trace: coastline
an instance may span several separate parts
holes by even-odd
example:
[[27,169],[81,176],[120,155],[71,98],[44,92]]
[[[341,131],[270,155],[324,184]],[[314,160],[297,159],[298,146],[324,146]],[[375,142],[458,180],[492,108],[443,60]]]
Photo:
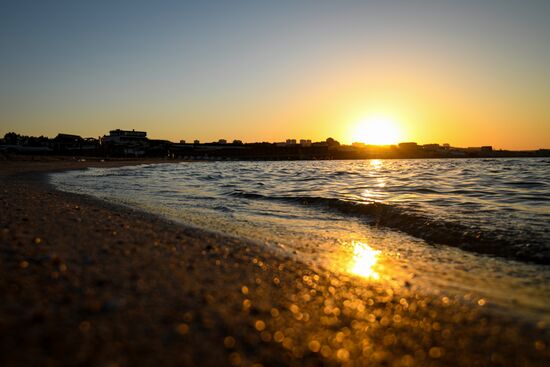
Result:
[[249,241],[222,236],[177,224],[154,215],[79,195],[57,191],[41,179],[46,172],[89,167],[153,163],[149,161],[77,162],[64,160],[49,162],[0,162],[1,193],[0,263],[3,274],[0,285],[4,300],[0,306],[0,365],[7,365],[178,365],[339,365],[506,365],[547,365],[550,360],[548,325],[535,325],[487,311],[480,305],[462,300],[418,293],[405,287],[388,289],[362,279],[315,271],[304,264],[271,252]]

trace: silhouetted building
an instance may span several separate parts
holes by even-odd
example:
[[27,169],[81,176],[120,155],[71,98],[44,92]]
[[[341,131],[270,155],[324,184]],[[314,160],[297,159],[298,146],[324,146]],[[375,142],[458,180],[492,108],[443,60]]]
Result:
[[440,145],[438,144],[426,144],[422,145],[422,147],[424,150],[432,151],[435,151],[440,149]]
[[110,131],[109,135],[103,137],[103,142],[106,143],[122,143],[122,144],[131,142],[133,143],[138,142],[142,142],[147,140],[147,133],[142,131],[138,131],[132,130],[131,131],[127,130],[116,129]]
[[61,153],[65,153],[71,151],[79,150],[82,147],[84,140],[81,136],[70,134],[59,133],[53,140],[52,138],[53,147],[55,151]]
[[102,142],[107,155],[124,156],[144,156],[149,145],[149,141],[147,138],[147,133],[142,131],[115,129],[117,130],[111,130],[110,133],[102,138]]
[[417,150],[418,148],[418,144],[415,142],[404,142],[398,144],[398,147],[403,150]]
[[78,144],[83,141],[82,137],[78,135],[60,133],[52,140],[56,143],[63,144],[67,144],[67,145],[71,144],[73,145]]

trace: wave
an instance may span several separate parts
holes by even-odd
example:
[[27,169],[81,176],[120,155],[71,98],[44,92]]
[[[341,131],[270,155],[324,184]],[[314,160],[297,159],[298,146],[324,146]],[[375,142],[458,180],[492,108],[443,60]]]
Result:
[[344,215],[359,217],[370,225],[394,229],[424,240],[429,243],[453,246],[467,251],[497,256],[515,260],[540,264],[550,264],[550,252],[545,243],[532,239],[525,241],[515,238],[505,231],[501,232],[470,227],[459,223],[431,218],[423,213],[415,212],[398,206],[375,202],[367,203],[358,203],[335,198],[330,198],[310,196],[267,196],[255,193],[240,191],[232,191],[227,194],[234,197],[258,200],[275,201],[317,207],[323,210],[334,211]]
[[510,182],[506,183],[506,185],[511,186],[530,187],[538,187],[545,186],[547,185],[543,182],[533,181],[517,181],[515,182]]

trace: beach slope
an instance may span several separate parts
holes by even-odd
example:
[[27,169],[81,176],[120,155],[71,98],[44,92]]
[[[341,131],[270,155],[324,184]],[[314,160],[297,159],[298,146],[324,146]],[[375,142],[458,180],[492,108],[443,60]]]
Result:
[[496,312],[483,305],[443,295],[424,294],[406,287],[385,287],[361,278],[317,270],[290,257],[272,252],[262,245],[183,226],[150,214],[86,197],[57,191],[44,180],[44,172],[101,165],[122,165],[128,162],[97,162],[57,161],[48,162],[2,161],[0,165],[0,347],[0,366],[71,365],[112,366],[185,365],[189,366],[252,365],[274,366],[287,365],[471,366],[478,365],[521,366],[544,366],[550,364],[548,327],[544,322],[531,322]]

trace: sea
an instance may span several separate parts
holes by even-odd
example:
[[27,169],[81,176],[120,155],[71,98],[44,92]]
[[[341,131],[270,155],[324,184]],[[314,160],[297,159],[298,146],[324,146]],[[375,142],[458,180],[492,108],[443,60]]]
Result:
[[140,165],[117,168],[94,168],[50,174],[50,181],[60,190],[87,195],[154,213],[185,225],[252,241],[266,250],[290,257],[316,268],[372,282],[403,284],[421,291],[455,295],[489,305],[501,311],[550,322],[550,158],[520,158],[514,159],[430,159],[291,161],[197,161]]

